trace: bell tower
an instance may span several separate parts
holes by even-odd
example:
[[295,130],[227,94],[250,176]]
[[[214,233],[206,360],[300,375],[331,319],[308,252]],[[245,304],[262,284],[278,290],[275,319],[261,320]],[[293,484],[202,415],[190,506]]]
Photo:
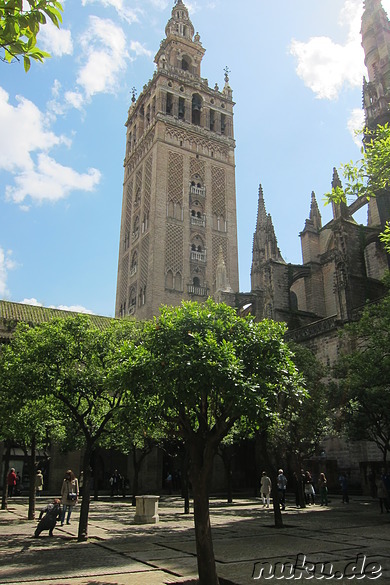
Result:
[[221,91],[217,84],[210,89],[207,79],[201,78],[201,65],[205,50],[191,22],[188,11],[182,0],[176,1],[165,29],[166,34],[155,57],[156,71],[137,99],[134,92],[127,119],[126,148],[116,303],[116,317],[132,314],[139,318],[149,318],[157,314],[161,304],[178,305],[182,299],[204,300],[217,291],[217,268],[224,262],[229,290],[238,292],[238,265],[233,118],[232,91],[229,84],[229,70],[225,68],[225,83]]
[[[365,0],[361,26],[362,44],[365,55],[365,62],[368,72],[368,81],[363,79],[363,102],[365,113],[365,124],[369,130],[374,130],[379,125],[383,125],[390,122],[390,22],[380,0]],[[390,192],[386,190],[370,200],[368,204],[368,226],[379,226],[383,230],[390,216]],[[390,259],[387,255],[387,263],[390,268]]]

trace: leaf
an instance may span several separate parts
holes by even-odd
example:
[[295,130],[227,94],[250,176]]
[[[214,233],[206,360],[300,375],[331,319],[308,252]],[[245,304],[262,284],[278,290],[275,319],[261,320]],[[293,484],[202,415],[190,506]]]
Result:
[[31,62],[28,56],[25,55],[24,58],[24,69],[26,73],[29,71],[31,64]]

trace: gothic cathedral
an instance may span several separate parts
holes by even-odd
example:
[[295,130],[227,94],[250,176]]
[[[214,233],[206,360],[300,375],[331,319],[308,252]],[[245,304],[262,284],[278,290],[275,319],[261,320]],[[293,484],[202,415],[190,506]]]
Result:
[[188,10],[181,0],[177,0],[165,30],[166,34],[155,57],[156,71],[137,99],[133,96],[126,123],[127,132],[116,302],[115,316],[133,315],[144,320],[157,314],[161,304],[178,305],[182,299],[203,300],[219,291],[234,294],[239,290],[236,208],[233,118],[233,102],[227,69],[224,87],[221,92],[216,84],[213,90],[201,76],[201,64],[205,51],[189,17]]

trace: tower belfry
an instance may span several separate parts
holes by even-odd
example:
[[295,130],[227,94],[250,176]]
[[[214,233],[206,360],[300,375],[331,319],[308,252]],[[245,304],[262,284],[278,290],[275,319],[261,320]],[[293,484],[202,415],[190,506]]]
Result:
[[365,63],[368,73],[368,81],[364,78],[363,89],[364,108],[366,116],[366,124],[371,130],[378,124],[383,124],[390,121],[390,109],[389,105],[390,97],[390,22],[380,0],[365,0],[361,26],[362,44],[365,54]]
[[156,71],[137,99],[132,102],[128,113],[126,153],[124,163],[124,182],[115,316],[133,314],[140,318],[149,318],[157,314],[161,304],[176,305],[183,299],[203,300],[216,292],[217,268],[225,263],[226,277],[233,292],[238,292],[238,271],[233,114],[232,92],[226,67],[224,87],[221,92],[216,84],[213,90],[201,76],[201,64],[205,51],[189,17],[188,9],[181,0],[176,1],[165,29],[166,34],[155,57]]

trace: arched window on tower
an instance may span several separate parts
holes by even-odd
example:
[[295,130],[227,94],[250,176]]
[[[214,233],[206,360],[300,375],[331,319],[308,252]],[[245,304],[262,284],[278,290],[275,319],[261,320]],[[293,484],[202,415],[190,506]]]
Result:
[[172,94],[167,92],[166,97],[166,114],[171,115],[172,115],[173,111],[173,96]]
[[136,309],[136,300],[137,302],[136,288],[134,287],[132,287],[130,291],[129,298],[129,314],[134,314],[134,313]]
[[172,290],[174,288],[173,283],[173,272],[170,270],[168,270],[168,271],[166,274],[165,284],[165,288]]
[[175,287],[174,285],[175,290],[182,292],[182,277],[180,272],[177,272],[175,276]]
[[[183,71],[188,71],[190,70],[191,62],[189,58],[190,57],[185,56],[182,58],[181,67]],[[183,34],[185,37],[185,30],[183,30]]]
[[133,227],[132,238],[132,242],[134,242],[139,236],[139,216],[137,215],[134,221]]
[[196,125],[200,125],[201,123],[201,118],[202,100],[201,96],[198,94],[194,94],[192,98],[192,123]]
[[178,115],[179,119],[184,119],[185,115],[185,99],[181,97],[179,97],[178,111]]
[[137,270],[138,258],[138,254],[136,250],[132,256],[130,271],[130,276],[132,276],[136,274]]

